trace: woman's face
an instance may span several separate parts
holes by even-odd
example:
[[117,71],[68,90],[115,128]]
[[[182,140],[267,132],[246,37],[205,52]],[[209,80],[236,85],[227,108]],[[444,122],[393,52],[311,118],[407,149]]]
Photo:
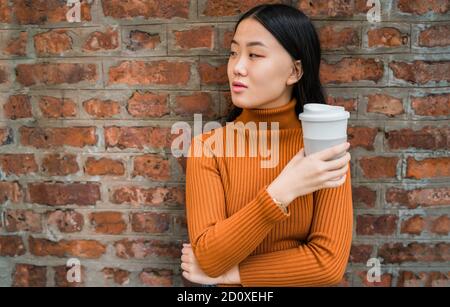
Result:
[[[259,22],[252,18],[247,18],[240,23],[237,28],[231,44],[231,50],[227,70],[233,104],[241,108],[272,108],[281,106],[290,101],[293,84],[299,80],[301,76],[301,66],[299,61],[294,63],[294,61],[290,55],[274,37],[271,33],[262,26]],[[236,89],[232,84],[236,81],[243,83],[248,87]]]

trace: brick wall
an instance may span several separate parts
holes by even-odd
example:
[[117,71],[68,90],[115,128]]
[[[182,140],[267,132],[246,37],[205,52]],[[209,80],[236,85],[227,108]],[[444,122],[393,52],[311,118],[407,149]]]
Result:
[[[68,8],[64,0],[0,0],[0,211],[0,286],[145,285],[182,285],[179,264],[181,240],[187,238],[184,210],[184,161],[171,155],[171,125],[179,120],[192,121],[194,113],[202,113],[204,120],[223,119],[231,105],[227,84],[226,64],[233,26],[239,14],[253,6],[268,1],[178,0],[157,1],[147,0],[107,0],[83,1],[80,23],[67,23],[65,17]],[[354,243],[342,286],[360,286],[449,285],[450,236],[449,139],[450,81],[450,0],[381,0],[381,23],[368,23],[364,0],[282,1],[296,6],[312,17],[320,35],[324,54],[321,75],[328,93],[328,103],[343,106],[351,113],[349,139],[351,143],[353,195],[355,211]],[[367,260],[374,257],[383,258],[381,283],[369,284],[366,279]],[[66,281],[66,260],[73,257],[82,261],[82,280],[78,285]]]

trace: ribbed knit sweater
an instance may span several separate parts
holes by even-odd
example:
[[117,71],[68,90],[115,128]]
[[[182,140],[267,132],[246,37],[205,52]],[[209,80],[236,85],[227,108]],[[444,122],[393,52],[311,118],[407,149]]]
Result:
[[[298,197],[289,204],[287,214],[275,203],[266,190],[269,184],[278,176],[285,166],[303,146],[302,126],[295,112],[295,97],[289,103],[277,108],[265,109],[246,109],[233,121],[245,123],[279,122],[279,130],[257,130],[258,136],[262,133],[276,133],[279,137],[279,163],[273,168],[261,168],[261,160],[267,159],[259,154],[252,158],[247,151],[245,157],[232,157],[214,154],[214,150],[222,145],[208,146],[208,138],[221,131],[225,141],[227,133],[225,127],[215,129],[210,133],[203,133],[192,138],[186,170],[186,210],[189,238],[195,255],[203,271],[211,277],[216,277],[226,272],[238,263],[242,286],[322,286],[336,284],[341,280],[345,271],[351,247],[353,214],[350,171],[349,167],[345,183],[338,187],[318,190],[312,193]],[[194,142],[202,145],[210,155],[195,156]],[[227,146],[224,140],[223,146]]]

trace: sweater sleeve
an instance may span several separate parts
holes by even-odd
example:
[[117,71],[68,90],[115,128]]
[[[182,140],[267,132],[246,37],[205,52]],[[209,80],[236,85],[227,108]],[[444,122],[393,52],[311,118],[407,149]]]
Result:
[[[195,255],[202,270],[210,277],[218,277],[242,261],[255,250],[257,246],[261,243],[276,223],[290,217],[290,212],[285,213],[279,208],[266,191],[266,186],[262,187],[251,201],[233,215],[227,217],[224,190],[216,158],[210,150],[208,155],[199,156],[198,146],[194,149],[194,138],[191,143],[186,168],[186,210],[189,238]],[[198,139],[198,144],[203,147],[203,143]]]
[[353,217],[350,166],[346,180],[340,187],[323,189],[313,192],[314,206],[314,214],[310,232],[306,241],[295,248],[246,257],[239,265],[242,286],[322,286],[335,284],[342,280],[347,264],[351,246]]

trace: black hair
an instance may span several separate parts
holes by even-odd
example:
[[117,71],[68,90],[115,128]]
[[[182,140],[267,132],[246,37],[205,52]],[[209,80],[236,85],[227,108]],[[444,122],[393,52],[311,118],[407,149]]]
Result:
[[[237,22],[234,29],[234,34],[241,21],[248,18],[253,18],[262,24],[278,41],[295,60],[301,60],[303,75],[299,81],[294,85],[292,94],[296,99],[297,102],[295,108],[297,115],[303,112],[303,105],[307,103],[326,103],[324,92],[320,81],[319,72],[321,57],[320,41],[314,26],[309,18],[301,11],[294,7],[283,4],[264,4],[253,7],[242,15]],[[242,113],[242,108],[234,106],[226,118],[226,122],[231,122]]]

